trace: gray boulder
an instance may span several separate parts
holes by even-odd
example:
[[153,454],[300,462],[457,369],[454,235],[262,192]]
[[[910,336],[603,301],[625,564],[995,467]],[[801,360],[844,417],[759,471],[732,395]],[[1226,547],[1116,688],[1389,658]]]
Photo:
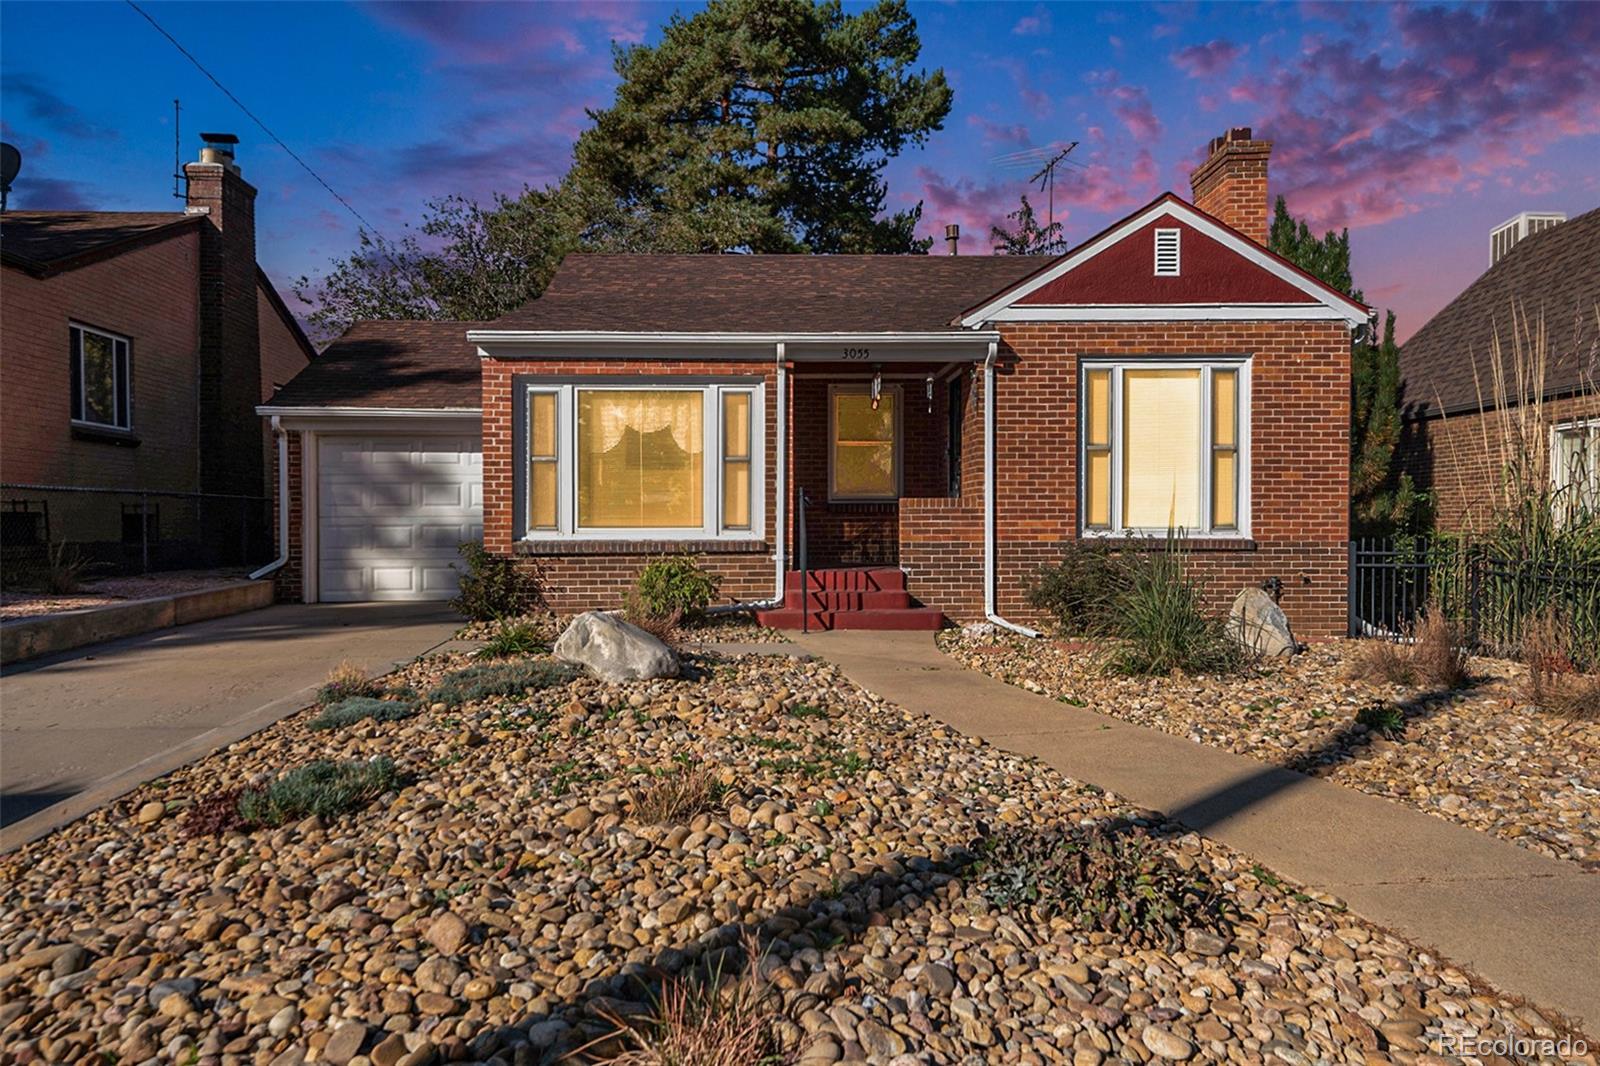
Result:
[[677,676],[681,667],[677,654],[658,638],[611,613],[592,611],[576,616],[555,643],[554,652],[558,659],[584,666],[596,677],[609,682],[620,682]]
[[1245,647],[1262,657],[1287,657],[1296,653],[1298,646],[1285,613],[1266,590],[1258,588],[1246,588],[1236,597],[1229,614],[1228,633]]

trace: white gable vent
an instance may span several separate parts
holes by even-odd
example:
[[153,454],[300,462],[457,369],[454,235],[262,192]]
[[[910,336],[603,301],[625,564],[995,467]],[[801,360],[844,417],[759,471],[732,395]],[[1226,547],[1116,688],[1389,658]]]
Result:
[[1159,276],[1178,276],[1180,272],[1180,247],[1181,231],[1177,229],[1156,229],[1155,237],[1154,275]]

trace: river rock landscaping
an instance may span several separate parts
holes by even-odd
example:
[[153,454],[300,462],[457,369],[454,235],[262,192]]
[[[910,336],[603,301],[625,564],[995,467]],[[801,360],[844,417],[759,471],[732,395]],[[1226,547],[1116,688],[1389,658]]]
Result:
[[[607,1057],[623,1048],[615,1018],[647,1030],[654,990],[681,974],[751,965],[765,992],[775,1061],[895,1063],[1178,1061],[1440,1063],[1447,1041],[1570,1037],[1560,1018],[1482,987],[1467,973],[1348,912],[1338,900],[1288,883],[1244,857],[1106,794],[876,698],[823,662],[788,656],[690,657],[685,678],[603,685],[537,655],[485,674],[485,661],[458,653],[424,659],[395,674],[376,698],[407,704],[408,716],[359,716],[331,728],[312,707],[0,860],[0,1043],[9,1062],[417,1066],[442,1060],[523,1064]],[[1105,840],[1122,833],[1091,859],[1118,877],[1153,869],[1178,899],[1206,901],[1190,921],[1182,907],[1136,929],[1059,903],[1080,888],[1057,838]],[[321,790],[341,766],[382,795]],[[308,763],[322,766],[303,794],[285,783]]]
[[1503,660],[1472,658],[1469,687],[1450,693],[1352,676],[1363,641],[1321,643],[1290,659],[1264,660],[1233,676],[1123,677],[1106,668],[1107,647],[1092,641],[1034,640],[980,626],[941,634],[941,648],[966,666],[1055,699],[1367,791],[1600,873],[1600,721],[1574,721],[1531,706],[1522,695],[1525,667]]

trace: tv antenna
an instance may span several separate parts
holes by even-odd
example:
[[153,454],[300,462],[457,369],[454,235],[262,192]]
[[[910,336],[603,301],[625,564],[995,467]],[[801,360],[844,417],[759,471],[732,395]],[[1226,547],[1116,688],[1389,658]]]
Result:
[[174,112],[174,146],[173,197],[179,199],[186,199],[185,195],[180,191],[180,182],[183,176],[182,167],[181,124],[181,102],[175,98],[173,102]]
[[1047,193],[1048,207],[1047,225],[1054,225],[1053,208],[1054,179],[1057,168],[1063,165],[1071,165],[1087,169],[1067,156],[1079,145],[1078,140],[1067,143],[1055,142],[1046,146],[1025,149],[992,158],[991,163],[1006,169],[1028,169],[1034,171],[1027,180],[1029,184],[1038,183],[1040,190]]

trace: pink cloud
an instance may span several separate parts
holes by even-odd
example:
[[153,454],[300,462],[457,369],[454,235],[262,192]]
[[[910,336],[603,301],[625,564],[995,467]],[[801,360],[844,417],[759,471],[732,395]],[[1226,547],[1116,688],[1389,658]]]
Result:
[[1037,36],[1049,34],[1052,24],[1049,10],[1041,5],[1035,8],[1032,13],[1019,19],[1013,26],[1011,31],[1014,35],[1029,36]]
[[969,127],[976,131],[983,146],[988,147],[1002,146],[1013,148],[1027,147],[1032,141],[1027,127],[1021,123],[1011,124],[997,123],[982,115],[973,114],[966,117],[966,122]]
[[1229,41],[1218,39],[1206,43],[1189,46],[1171,54],[1172,62],[1192,78],[1210,77],[1226,72],[1243,50],[1239,45]]

